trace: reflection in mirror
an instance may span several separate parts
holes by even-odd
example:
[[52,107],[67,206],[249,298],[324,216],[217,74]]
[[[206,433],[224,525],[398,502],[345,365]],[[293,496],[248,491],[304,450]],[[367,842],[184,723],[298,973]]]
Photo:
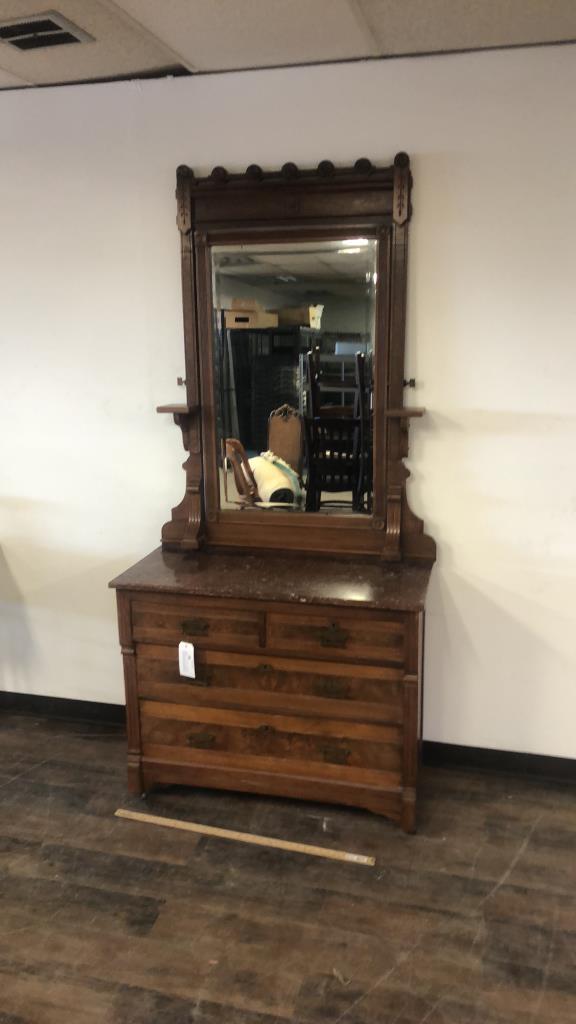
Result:
[[211,248],[215,327],[214,365],[221,508],[332,513],[370,514],[372,505],[372,427],[374,324],[377,241],[364,238],[349,238],[334,241],[216,246]]

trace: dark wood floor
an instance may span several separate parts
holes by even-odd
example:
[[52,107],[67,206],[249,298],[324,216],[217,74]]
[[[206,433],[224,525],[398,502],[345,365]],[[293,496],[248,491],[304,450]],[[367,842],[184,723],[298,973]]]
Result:
[[117,806],[143,807],[141,801],[127,801],[124,783],[124,739],[114,726],[7,715],[0,722],[0,1024],[319,1024],[574,1024],[576,1013],[576,791],[560,784],[435,769],[424,772],[419,835],[410,838],[371,814],[321,806],[179,789],[166,790],[147,799],[151,812],[376,855],[374,869],[198,837],[113,818]]

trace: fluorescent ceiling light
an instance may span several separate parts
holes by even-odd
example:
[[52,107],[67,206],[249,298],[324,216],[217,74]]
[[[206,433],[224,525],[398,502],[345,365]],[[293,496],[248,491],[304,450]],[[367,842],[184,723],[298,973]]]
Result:
[[344,247],[365,247],[369,245],[369,240],[365,238],[353,238],[351,239],[346,239],[341,242]]
[[362,252],[362,249],[359,247],[352,248],[343,248],[337,250],[337,254],[358,254]]

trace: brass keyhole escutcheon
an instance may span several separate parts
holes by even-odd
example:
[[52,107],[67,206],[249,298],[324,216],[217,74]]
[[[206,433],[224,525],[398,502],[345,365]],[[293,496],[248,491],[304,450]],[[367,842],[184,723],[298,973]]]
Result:
[[202,636],[207,634],[209,629],[209,624],[207,620],[200,618],[191,618],[193,619],[184,620],[181,627],[184,634],[190,636]]
[[187,741],[188,746],[200,749],[211,749],[215,747],[216,742],[216,738],[215,734],[207,731],[202,731],[197,733],[193,733],[188,736]]
[[321,696],[331,698],[343,698],[348,696],[349,688],[347,684],[343,680],[333,679],[328,679],[320,682],[318,689]]
[[256,732],[260,735],[272,735],[277,730],[271,725],[266,723],[257,727]]
[[331,622],[328,626],[322,627],[319,631],[321,645],[326,647],[339,648],[345,647],[349,636],[348,632],[340,627],[337,622]]
[[336,745],[325,746],[322,752],[324,761],[331,764],[345,765],[349,763],[349,759],[351,752],[349,749],[343,748]]

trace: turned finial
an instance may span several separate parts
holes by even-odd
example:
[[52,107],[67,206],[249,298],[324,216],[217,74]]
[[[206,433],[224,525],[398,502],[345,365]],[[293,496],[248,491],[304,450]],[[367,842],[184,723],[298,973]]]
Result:
[[407,153],[403,152],[396,153],[394,160],[394,166],[398,168],[408,168],[410,164],[410,159]]
[[296,164],[292,162],[288,162],[283,165],[281,169],[281,173],[285,179],[294,179],[298,177],[300,172]]
[[318,165],[318,173],[324,177],[328,177],[334,174],[335,168],[333,162],[329,160],[322,160]]

